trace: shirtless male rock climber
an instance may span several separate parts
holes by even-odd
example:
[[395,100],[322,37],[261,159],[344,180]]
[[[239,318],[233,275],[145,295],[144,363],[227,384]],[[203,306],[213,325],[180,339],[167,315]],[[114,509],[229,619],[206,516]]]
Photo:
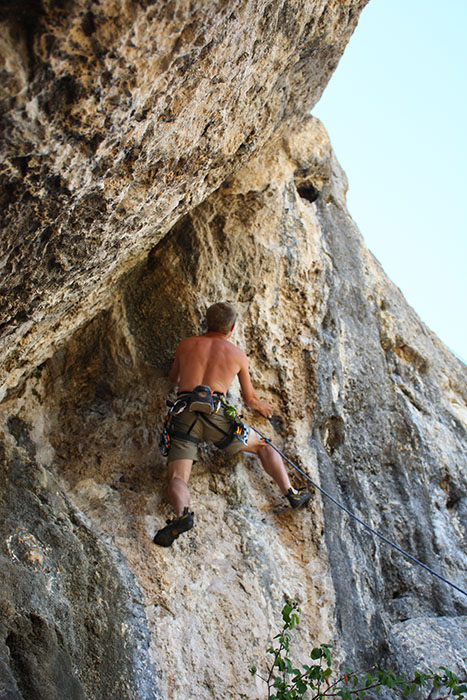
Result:
[[[168,463],[168,488],[167,495],[176,517],[155,534],[154,543],[168,548],[182,532],[190,530],[193,526],[193,513],[189,512],[189,491],[187,486],[193,463],[197,460],[199,443],[210,441],[230,455],[240,452],[246,452],[258,455],[263,467],[276,483],[293,508],[298,508],[311,498],[311,494],[304,489],[297,491],[292,487],[282,459],[276,451],[239,420],[234,409],[226,403],[225,396],[235,376],[239,378],[243,399],[248,406],[267,418],[273,416],[273,409],[268,403],[259,399],[252,385],[245,353],[228,340],[234,328],[237,315],[236,310],[231,304],[220,302],[209,307],[206,316],[207,332],[203,335],[185,338],[177,347],[174,361],[169,373],[169,379],[179,387],[175,404],[170,415]],[[207,398],[211,403],[207,408],[204,402]]]

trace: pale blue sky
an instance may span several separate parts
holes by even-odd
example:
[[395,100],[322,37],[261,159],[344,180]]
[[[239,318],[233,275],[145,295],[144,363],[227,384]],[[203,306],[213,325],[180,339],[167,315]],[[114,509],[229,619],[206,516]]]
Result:
[[467,196],[467,0],[370,0],[338,66],[313,114],[322,120],[329,134],[336,154],[349,179],[348,208],[370,249],[425,323],[462,359],[467,360],[467,233],[466,218]]

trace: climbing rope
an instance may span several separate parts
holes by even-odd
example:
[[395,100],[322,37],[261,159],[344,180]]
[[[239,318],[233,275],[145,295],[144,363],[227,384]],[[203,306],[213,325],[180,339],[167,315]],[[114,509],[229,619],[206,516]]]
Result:
[[425,564],[417,559],[413,556],[373,528],[337,500],[329,493],[324,489],[313,481],[310,477],[295,464],[264,435],[258,430],[252,426],[249,426],[270,446],[290,465],[303,476],[317,489],[335,504],[372,533],[391,546],[412,561],[422,567],[436,577],[466,596],[467,592],[459,587]]

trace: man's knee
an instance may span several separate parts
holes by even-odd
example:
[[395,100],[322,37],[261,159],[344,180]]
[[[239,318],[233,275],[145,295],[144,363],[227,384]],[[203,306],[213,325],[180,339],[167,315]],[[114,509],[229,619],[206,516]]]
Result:
[[168,479],[169,485],[176,485],[181,483],[186,484],[187,484],[187,480],[183,478],[180,476],[172,474],[173,475],[169,475]]
[[167,492],[169,499],[174,496],[179,496],[188,492],[188,487],[187,482],[183,479],[177,476],[172,476],[169,480],[167,486]]
[[180,460],[176,460],[168,463],[168,476],[169,482],[173,482],[173,481],[178,479],[182,480],[187,485],[190,476],[193,462],[194,460],[182,459]]
[[264,447],[268,447],[265,442],[261,439],[250,429],[249,439],[247,445],[242,446],[241,451],[257,455],[259,455],[259,451]]

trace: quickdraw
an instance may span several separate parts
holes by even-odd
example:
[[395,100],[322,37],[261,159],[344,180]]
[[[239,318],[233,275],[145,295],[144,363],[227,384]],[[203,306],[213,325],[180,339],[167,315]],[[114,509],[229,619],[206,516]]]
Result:
[[248,444],[249,432],[249,427],[241,421],[236,407],[228,403],[222,395],[221,400],[224,410],[224,414],[229,418],[234,421],[235,425],[235,429],[233,435],[246,445]]
[[171,411],[170,409],[164,420],[164,424],[163,425],[159,442],[159,449],[161,453],[164,457],[167,457],[169,452],[171,439],[170,437],[169,430],[171,422]]

